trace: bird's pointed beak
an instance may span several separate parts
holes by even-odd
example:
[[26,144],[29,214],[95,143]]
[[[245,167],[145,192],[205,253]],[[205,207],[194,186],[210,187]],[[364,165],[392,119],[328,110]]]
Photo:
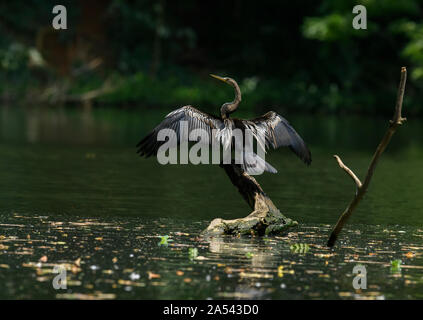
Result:
[[212,74],[210,74],[210,76],[221,81],[225,82],[227,81],[223,78],[219,76]]

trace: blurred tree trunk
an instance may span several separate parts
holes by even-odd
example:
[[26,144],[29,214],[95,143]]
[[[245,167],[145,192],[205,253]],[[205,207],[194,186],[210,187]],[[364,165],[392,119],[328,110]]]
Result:
[[[107,38],[107,24],[105,18],[110,0],[106,0],[102,1],[94,0],[83,1],[79,1],[80,17],[76,25],[68,25],[69,30],[55,30],[50,24],[43,26],[37,30],[36,41],[37,50],[41,53],[44,59],[51,68],[56,71],[59,76],[71,78],[78,75],[78,70],[83,69],[91,70],[92,62],[95,59],[95,69],[109,60],[106,48],[108,47]],[[78,69],[75,75],[73,68],[78,64]],[[70,37],[70,30],[74,30],[75,34]]]

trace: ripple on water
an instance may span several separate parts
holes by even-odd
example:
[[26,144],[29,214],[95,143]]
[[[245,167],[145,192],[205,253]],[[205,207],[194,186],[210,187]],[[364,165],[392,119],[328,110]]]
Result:
[[[232,237],[224,236],[205,239],[199,237],[199,233],[208,223],[167,219],[121,218],[82,218],[62,216],[35,216],[15,213],[0,215],[0,281],[3,285],[0,298],[26,299],[30,298],[89,299],[277,299],[390,299],[423,298],[423,247],[422,242],[423,230],[410,227],[395,227],[360,225],[350,225],[344,231],[338,244],[334,250],[325,246],[330,227],[326,225],[303,225],[292,230],[285,235],[265,238],[253,237]],[[354,277],[353,268],[359,264],[365,265],[367,272],[367,289],[354,290],[352,283]],[[59,265],[66,270],[67,289],[54,290],[52,283],[56,275],[54,268]]]

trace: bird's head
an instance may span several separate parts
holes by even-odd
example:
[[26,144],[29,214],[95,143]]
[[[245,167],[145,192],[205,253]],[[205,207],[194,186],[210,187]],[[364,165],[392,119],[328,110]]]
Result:
[[212,74],[210,74],[210,76],[221,81],[226,83],[232,86],[233,87],[235,87],[237,84],[235,80],[231,78],[227,77],[222,77]]
[[222,77],[212,74],[210,74],[210,76],[221,81],[226,83],[232,86],[235,90],[235,98],[232,102],[228,102],[222,105],[221,110],[221,114],[224,119],[228,117],[228,115],[236,110],[238,106],[241,101],[241,92],[239,87],[237,83],[234,79],[227,77]]

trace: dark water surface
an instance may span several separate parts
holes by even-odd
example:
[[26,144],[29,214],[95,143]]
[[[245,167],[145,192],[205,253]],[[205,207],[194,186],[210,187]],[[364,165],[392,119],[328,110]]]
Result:
[[[59,109],[0,107],[0,266],[1,298],[144,298],[149,299],[204,298],[255,298],[266,299],[323,298],[364,299],[423,298],[423,202],[421,182],[423,178],[423,121],[410,119],[396,134],[379,164],[368,193],[349,222],[334,251],[324,247],[330,229],[354,193],[354,184],[337,165],[332,155],[337,153],[360,177],[364,175],[375,147],[385,131],[388,119],[285,115],[308,143],[313,155],[313,164],[307,168],[288,150],[271,151],[265,159],[280,171],[277,175],[265,174],[256,178],[282,212],[301,224],[282,237],[259,238],[255,237],[201,239],[199,234],[213,218],[220,217],[228,219],[246,216],[250,211],[221,169],[213,165],[159,165],[155,159],[140,159],[135,153],[134,144],[170,110],[156,111],[97,109],[90,111]],[[367,289],[357,290],[353,288],[353,269],[358,263],[367,267]],[[67,290],[55,290],[52,285],[53,268],[61,264],[67,271]],[[162,236],[169,236],[167,244],[159,245]],[[401,260],[401,268],[396,267],[396,260]]]

